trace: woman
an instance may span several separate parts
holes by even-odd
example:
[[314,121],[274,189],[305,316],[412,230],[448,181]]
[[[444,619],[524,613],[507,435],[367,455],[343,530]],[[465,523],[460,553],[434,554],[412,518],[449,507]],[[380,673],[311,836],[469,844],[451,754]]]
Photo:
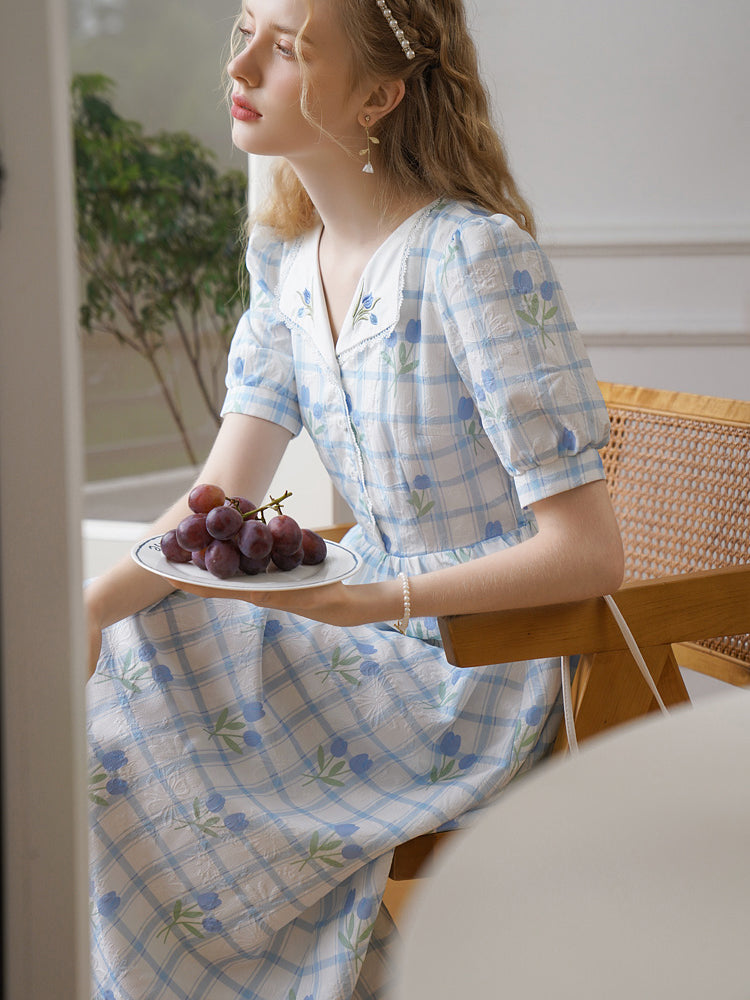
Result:
[[[490,119],[459,0],[252,0],[238,22],[239,47],[231,61],[233,140],[240,150],[281,157],[271,197],[249,240],[251,302],[232,343],[222,426],[199,480],[260,502],[290,438],[305,427],[358,522],[345,541],[363,558],[358,580],[309,590],[258,592],[193,588],[193,597],[126,561],[87,588],[93,664],[89,709],[92,757],[92,909],[94,996],[345,1000],[386,995],[388,922],[379,908],[394,845],[419,834],[462,822],[547,751],[557,723],[558,665],[547,660],[455,672],[446,665],[435,622],[437,615],[573,600],[614,590],[622,577],[622,550],[597,451],[609,433],[606,411],[555,276],[534,240],[531,213],[518,193]],[[184,496],[148,532],[163,533],[189,512]]]

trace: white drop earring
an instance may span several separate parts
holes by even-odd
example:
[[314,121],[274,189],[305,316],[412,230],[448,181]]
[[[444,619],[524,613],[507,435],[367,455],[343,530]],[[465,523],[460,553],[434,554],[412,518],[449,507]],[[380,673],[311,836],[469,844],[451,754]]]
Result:
[[360,156],[367,156],[367,161],[363,168],[363,172],[370,174],[374,173],[371,157],[371,144],[379,144],[379,138],[370,135],[369,128],[369,124],[371,120],[371,116],[367,113],[364,117],[365,122],[364,126],[366,134],[367,147],[360,151]]

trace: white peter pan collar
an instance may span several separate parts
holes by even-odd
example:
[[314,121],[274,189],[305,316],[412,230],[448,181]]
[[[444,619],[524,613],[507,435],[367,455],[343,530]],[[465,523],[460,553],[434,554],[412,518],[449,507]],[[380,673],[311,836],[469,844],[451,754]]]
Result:
[[420,209],[397,227],[376,250],[364,268],[335,345],[332,337],[319,266],[318,250],[322,229],[322,223],[300,238],[291,250],[280,284],[279,307],[285,323],[299,329],[315,343],[321,355],[332,368],[339,369],[339,358],[365,341],[391,331],[397,323],[401,307],[407,257],[419,224],[437,202]]

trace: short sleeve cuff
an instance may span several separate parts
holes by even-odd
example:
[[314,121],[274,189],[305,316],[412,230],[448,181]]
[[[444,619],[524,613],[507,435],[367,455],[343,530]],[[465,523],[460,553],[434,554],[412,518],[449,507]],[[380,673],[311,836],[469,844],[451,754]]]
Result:
[[559,457],[547,463],[535,467],[514,477],[514,482],[521,505],[526,507],[538,501],[585,484],[606,478],[598,450],[590,447],[577,454]]
[[293,436],[297,436],[303,428],[296,399],[286,399],[271,387],[245,385],[231,387],[227,392],[221,412],[222,418],[226,413],[236,412],[259,417],[286,428]]

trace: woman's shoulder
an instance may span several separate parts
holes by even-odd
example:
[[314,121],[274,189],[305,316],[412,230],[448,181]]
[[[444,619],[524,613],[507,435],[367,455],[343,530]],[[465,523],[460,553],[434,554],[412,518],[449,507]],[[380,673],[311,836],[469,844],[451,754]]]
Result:
[[252,226],[248,240],[245,257],[245,264],[251,279],[259,284],[270,296],[277,292],[286,263],[300,242],[301,237],[291,239],[282,237],[270,226],[257,223]]
[[491,211],[469,201],[459,201],[443,199],[437,203],[428,221],[425,236],[432,245],[442,247],[447,251],[459,241],[470,252],[480,252],[499,248],[528,248],[537,247],[533,237],[519,226],[513,218],[504,214]]

